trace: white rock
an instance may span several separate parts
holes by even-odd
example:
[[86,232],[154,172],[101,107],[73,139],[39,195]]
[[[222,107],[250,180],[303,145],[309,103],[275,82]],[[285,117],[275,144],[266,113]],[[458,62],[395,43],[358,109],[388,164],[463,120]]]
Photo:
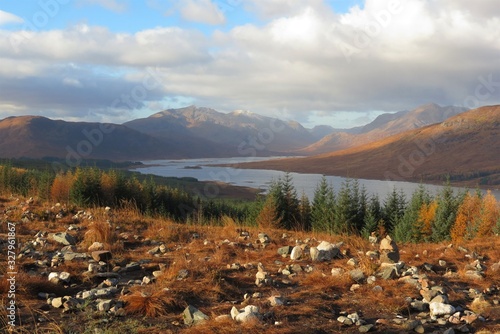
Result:
[[290,259],[293,260],[297,260],[301,258],[302,256],[302,248],[299,246],[295,246],[292,250],[292,251],[290,255]]
[[65,282],[69,282],[70,280],[71,275],[67,272],[60,272],[58,276],[60,280],[64,281]]
[[57,272],[51,272],[48,276],[48,281],[58,280],[59,278],[59,273]]
[[452,305],[443,303],[436,302],[432,302],[429,304],[430,314],[432,316],[450,315],[454,313],[455,313],[455,309]]
[[310,254],[312,261],[314,261],[318,260],[319,254],[319,250],[315,247],[311,247],[310,250]]

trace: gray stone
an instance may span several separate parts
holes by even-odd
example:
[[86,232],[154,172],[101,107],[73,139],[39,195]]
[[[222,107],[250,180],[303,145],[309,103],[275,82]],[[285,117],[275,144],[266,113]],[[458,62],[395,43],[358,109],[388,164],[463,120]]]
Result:
[[331,243],[326,241],[322,241],[316,248],[319,250],[318,259],[320,261],[330,261],[334,258],[339,256],[340,254],[340,249]]
[[76,242],[75,238],[71,235],[65,232],[60,232],[52,234],[51,235],[52,239],[57,242],[67,246],[70,245],[74,245],[77,243]]
[[356,283],[360,283],[364,282],[365,278],[365,276],[362,270],[360,269],[354,269],[349,272],[350,276]]
[[280,306],[284,305],[284,299],[280,296],[272,296],[268,298],[269,303],[270,301],[271,306]]
[[102,300],[98,302],[97,307],[98,311],[105,312],[109,311],[111,307],[113,300]]
[[437,294],[433,299],[432,297],[431,303],[434,302],[447,304],[449,301],[447,295]]
[[380,277],[386,280],[394,279],[394,278],[398,277],[396,267],[394,266],[387,266],[389,267],[384,267],[380,273]]
[[199,310],[193,306],[192,305],[188,305],[184,311],[183,314],[183,319],[185,324],[188,325],[193,325],[209,319],[209,317]]
[[110,251],[104,250],[99,250],[101,251],[96,251],[92,252],[92,258],[96,261],[102,261],[106,262],[110,260],[112,257],[112,255]]
[[291,252],[292,251],[292,247],[290,246],[286,246],[278,248],[278,254],[284,257],[288,256]]
[[449,328],[444,331],[443,330],[443,334],[455,334],[455,330],[453,328]]
[[63,257],[65,261],[82,260],[86,260],[88,257],[86,253],[67,252],[65,252],[63,256]]
[[60,252],[64,254],[65,253],[70,252],[75,253],[77,251],[77,247],[74,245],[68,245],[70,246],[65,246],[62,248],[61,248]]
[[141,270],[141,265],[139,263],[135,262],[132,262],[128,264],[123,268],[120,268],[119,272],[130,272],[134,271]]
[[417,326],[421,325],[421,322],[418,320],[408,320],[410,321],[406,321],[403,325],[403,328],[410,331],[415,329]]
[[361,333],[365,333],[370,331],[375,328],[373,324],[366,324],[364,325],[359,326],[358,331]]
[[439,293],[438,291],[434,290],[422,290],[421,289],[420,294],[423,298],[423,301],[430,303],[432,299],[438,295]]
[[68,272],[60,272],[58,276],[59,280],[64,281],[62,282],[68,283],[70,282],[71,276]]
[[67,296],[63,298],[64,302],[63,305],[64,309],[68,310],[73,309],[80,305],[79,301],[77,299],[70,296]]

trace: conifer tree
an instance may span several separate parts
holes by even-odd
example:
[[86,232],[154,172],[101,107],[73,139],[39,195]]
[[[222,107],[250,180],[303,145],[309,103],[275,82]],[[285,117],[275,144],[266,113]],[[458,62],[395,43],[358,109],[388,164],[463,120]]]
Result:
[[327,181],[324,175],[321,180],[316,187],[314,194],[311,211],[311,222],[312,230],[316,232],[327,232],[332,233],[333,223],[333,210],[335,203],[335,196],[332,187],[328,185]]
[[432,227],[431,240],[434,242],[439,242],[445,240],[450,240],[450,230],[455,222],[458,209],[464,198],[466,193],[465,192],[455,195],[448,180],[445,186],[437,196],[437,206],[434,221]]
[[380,202],[378,196],[372,195],[371,199],[367,205],[366,213],[363,220],[364,224],[363,228],[361,230],[361,235],[368,239],[372,232],[377,232],[379,224],[383,223],[382,222],[382,212]]
[[311,208],[309,200],[307,196],[303,190],[302,195],[300,200],[299,211],[299,229],[305,231],[310,231],[311,229]]
[[423,185],[419,185],[412,195],[411,201],[404,211],[404,214],[394,227],[394,237],[397,241],[406,242],[418,242],[422,239],[419,221],[419,215],[422,205],[429,202],[429,196],[426,189]]
[[393,233],[395,226],[399,224],[400,221],[404,214],[406,206],[406,199],[404,193],[401,191],[398,193],[395,187],[394,187],[391,193],[387,197],[384,202],[383,216],[384,226],[389,233]]

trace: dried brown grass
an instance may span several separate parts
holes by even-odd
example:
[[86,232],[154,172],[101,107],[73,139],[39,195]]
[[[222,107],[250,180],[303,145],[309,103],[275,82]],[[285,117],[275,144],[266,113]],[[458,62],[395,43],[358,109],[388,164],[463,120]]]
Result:
[[157,289],[153,284],[149,289],[137,290],[128,295],[122,296],[121,299],[126,303],[124,308],[127,314],[132,315],[139,315],[153,318],[165,315],[171,312],[178,312],[180,308],[177,300],[169,292],[162,289]]
[[106,249],[110,249],[112,245],[114,245],[117,239],[116,234],[113,230],[111,224],[107,221],[101,220],[97,220],[90,223],[87,230],[84,235],[84,239],[82,243],[83,247],[87,248],[95,242],[99,242],[105,244]]

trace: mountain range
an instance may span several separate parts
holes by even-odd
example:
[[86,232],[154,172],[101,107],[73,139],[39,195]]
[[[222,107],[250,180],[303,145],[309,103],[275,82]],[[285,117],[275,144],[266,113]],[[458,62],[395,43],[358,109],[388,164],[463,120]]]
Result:
[[370,143],[311,157],[284,159],[253,163],[242,164],[238,167],[273,169],[306,173],[318,173],[358,178],[409,181],[430,181],[441,182],[447,177],[456,184],[471,185],[500,185],[500,105],[477,108],[454,116],[440,123],[402,132]]
[[69,122],[37,116],[8,117],[0,121],[0,158],[62,158],[77,164],[80,159],[107,159],[115,161],[213,157],[292,155],[310,156],[305,158],[263,162],[245,166],[366,178],[412,180],[427,179],[437,179],[446,174],[456,180],[474,180],[484,183],[500,183],[500,178],[497,174],[500,163],[498,127],[500,106],[486,107],[468,111],[464,108],[449,106],[442,107],[435,104],[427,104],[411,110],[383,114],[365,126],[349,129],[337,129],[325,125],[307,129],[298,122],[281,120],[246,111],[234,111],[230,113],[222,113],[210,108],[191,106],[185,108],[164,110],[147,117],[120,124]]

